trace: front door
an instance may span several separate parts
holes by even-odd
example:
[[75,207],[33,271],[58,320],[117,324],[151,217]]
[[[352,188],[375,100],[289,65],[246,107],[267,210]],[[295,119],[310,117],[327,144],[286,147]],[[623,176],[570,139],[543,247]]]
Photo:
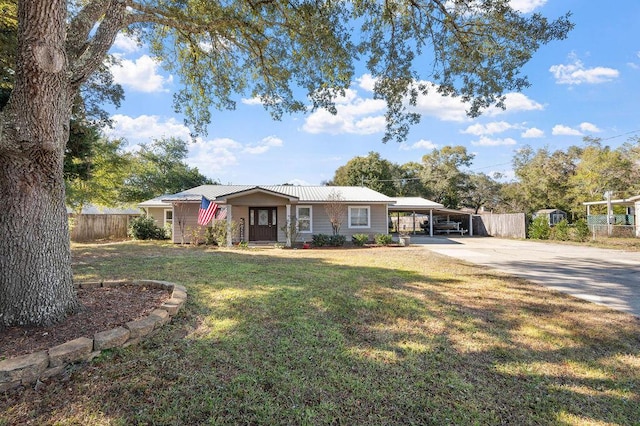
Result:
[[277,241],[277,209],[274,207],[262,207],[258,208],[249,208],[249,241]]

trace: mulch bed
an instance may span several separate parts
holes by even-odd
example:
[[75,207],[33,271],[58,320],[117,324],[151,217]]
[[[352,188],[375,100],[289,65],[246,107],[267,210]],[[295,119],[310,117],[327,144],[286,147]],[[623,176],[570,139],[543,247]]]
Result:
[[0,329],[0,360],[44,350],[80,337],[93,338],[95,333],[121,326],[127,322],[145,317],[170,297],[170,292],[166,290],[151,288],[135,285],[122,285],[114,287],[101,287],[86,289],[78,289],[78,296],[82,307],[79,312],[66,318],[63,322],[50,327],[13,327]]

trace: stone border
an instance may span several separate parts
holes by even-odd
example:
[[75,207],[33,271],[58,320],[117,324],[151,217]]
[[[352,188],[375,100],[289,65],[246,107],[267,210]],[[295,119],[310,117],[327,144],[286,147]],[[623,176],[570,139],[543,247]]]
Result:
[[171,297],[160,306],[144,318],[128,322],[122,326],[96,333],[92,339],[81,337],[54,347],[45,350],[0,361],[0,393],[21,386],[35,383],[39,380],[48,378],[63,372],[68,365],[78,362],[89,361],[96,357],[104,350],[119,347],[126,347],[140,342],[143,338],[170,321],[178,312],[187,299],[187,292],[184,286],[164,281],[152,280],[137,280],[133,281],[107,281],[79,283],[75,286],[82,288],[109,287],[134,284],[159,289],[172,290]]

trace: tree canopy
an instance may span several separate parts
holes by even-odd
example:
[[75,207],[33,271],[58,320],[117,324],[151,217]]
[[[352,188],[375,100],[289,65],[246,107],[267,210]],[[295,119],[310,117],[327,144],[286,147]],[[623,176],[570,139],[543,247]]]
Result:
[[548,208],[558,208],[571,213],[573,218],[585,217],[583,202],[602,200],[606,191],[612,191],[616,197],[624,198],[640,194],[640,138],[633,138],[616,148],[604,144],[601,139],[585,137],[583,144],[555,150],[545,147],[535,150],[529,146],[522,147],[514,155],[512,160],[515,179],[508,182],[504,175],[497,173],[489,174],[473,172],[473,154],[469,154],[464,146],[445,146],[422,156],[422,162],[392,163],[373,152],[367,157],[355,157],[336,170],[334,178],[328,185],[363,185],[380,191],[381,185],[385,183],[385,194],[395,197],[410,196],[420,196],[440,203],[451,208],[470,208],[477,212],[482,208],[501,213],[523,212],[530,214],[538,210]]
[[[0,113],[0,231],[4,238],[0,240],[0,324],[50,324],[78,307],[73,287],[66,217],[63,161],[76,99],[101,71],[118,33],[125,32],[146,42],[165,67],[178,76],[183,87],[174,97],[175,109],[184,113],[194,132],[203,132],[211,119],[211,108],[233,108],[236,94],[258,97],[276,119],[284,113],[320,108],[336,111],[332,99],[351,85],[356,62],[361,60],[375,80],[374,96],[387,102],[387,129],[384,141],[405,139],[410,125],[419,119],[413,108],[419,95],[432,91],[460,97],[469,104],[468,114],[474,116],[490,105],[502,106],[506,92],[523,89],[530,83],[520,70],[542,44],[565,38],[572,27],[568,14],[551,21],[540,14],[523,15],[511,8],[508,0],[405,1],[253,0],[221,1],[183,0],[34,0],[17,2],[17,31],[12,90],[5,108]],[[16,241],[30,242],[15,246]]]
[[212,180],[201,174],[197,168],[189,167],[185,162],[188,152],[187,142],[177,138],[164,138],[155,140],[150,144],[143,145],[140,150],[131,156],[129,171],[119,191],[118,200],[125,203],[140,202],[160,195],[177,193],[203,184],[214,184]]
[[[309,107],[334,109],[333,97],[350,86],[356,60],[362,60],[375,80],[375,97],[386,100],[388,106],[386,140],[402,140],[406,135],[410,124],[419,120],[412,107],[420,94],[435,91],[445,95],[459,96],[469,103],[468,114],[476,116],[489,105],[504,107],[504,93],[526,88],[530,84],[520,70],[542,44],[565,38],[572,25],[568,14],[551,21],[539,14],[524,15],[512,9],[506,0],[442,2],[438,0],[369,2],[365,1],[344,2],[299,0],[294,2],[280,0],[227,2],[187,0],[158,2],[157,1],[89,1],[71,20],[70,39],[84,46],[94,23],[99,28],[89,42],[90,49],[69,50],[71,57],[88,64],[98,59],[105,44],[111,43],[117,32],[123,29],[149,44],[153,53],[163,60],[163,66],[180,76],[183,87],[175,96],[174,108],[187,116],[195,131],[202,132],[211,119],[210,106],[233,109],[235,93],[247,94],[260,99],[276,119],[286,112],[302,111]],[[303,98],[293,95],[295,87],[306,91]]]

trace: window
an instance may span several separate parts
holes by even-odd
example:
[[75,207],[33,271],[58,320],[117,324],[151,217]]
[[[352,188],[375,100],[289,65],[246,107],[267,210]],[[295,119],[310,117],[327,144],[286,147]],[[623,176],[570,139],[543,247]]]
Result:
[[370,228],[370,206],[350,206],[349,209],[349,219],[348,217],[349,228]]
[[296,206],[296,213],[298,229],[299,233],[312,233],[312,206]]
[[165,209],[164,212],[164,225],[171,225],[173,221],[173,210],[171,209]]

